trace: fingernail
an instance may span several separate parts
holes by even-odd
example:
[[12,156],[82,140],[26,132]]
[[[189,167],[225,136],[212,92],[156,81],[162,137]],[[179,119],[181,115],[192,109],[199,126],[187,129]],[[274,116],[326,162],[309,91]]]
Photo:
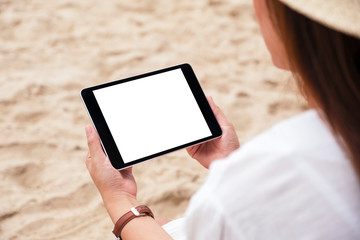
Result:
[[89,136],[91,135],[93,131],[91,126],[89,125],[85,127],[86,135]]
[[208,97],[210,98],[210,102],[214,104],[215,105],[216,105],[212,97],[213,96]]

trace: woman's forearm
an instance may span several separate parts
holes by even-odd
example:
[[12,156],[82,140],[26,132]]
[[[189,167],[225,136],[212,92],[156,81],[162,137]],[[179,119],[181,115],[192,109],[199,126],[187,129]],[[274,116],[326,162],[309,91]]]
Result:
[[138,217],[129,222],[123,229],[121,236],[123,240],[145,240],[143,239],[150,240],[170,240],[172,239],[168,233],[152,218],[149,216],[146,216],[142,217]]
[[[122,240],[144,240],[142,239],[150,240],[154,239],[159,240],[168,240],[172,239],[156,220],[149,216],[141,216],[133,219],[128,223],[126,224],[121,233]],[[112,196],[111,198],[103,199],[107,210],[109,215],[112,220],[113,224],[115,225],[119,218],[129,211],[133,207],[139,206],[140,205],[137,200],[130,196]]]

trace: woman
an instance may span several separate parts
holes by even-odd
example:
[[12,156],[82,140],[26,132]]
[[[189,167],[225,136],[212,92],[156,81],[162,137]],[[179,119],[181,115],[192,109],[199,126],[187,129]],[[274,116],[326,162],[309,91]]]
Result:
[[[311,110],[278,124],[268,131],[260,135],[237,150],[239,145],[234,129],[211,99],[208,99],[224,133],[220,139],[189,148],[188,153],[205,167],[210,168],[209,175],[206,181],[190,202],[185,219],[186,239],[360,239],[360,110],[360,0],[328,0],[324,1],[312,0],[254,0],[255,9],[265,42],[276,66],[293,72],[299,89],[307,100]],[[136,184],[129,168],[119,172],[112,167],[102,150],[97,134],[91,126],[86,127],[89,148],[89,152],[86,163],[93,180],[101,194],[107,210],[114,224],[119,221],[128,220],[130,208],[140,205],[136,199]],[[124,239],[173,239],[151,216],[144,217],[136,217],[121,226],[117,225],[114,231]],[[173,223],[169,223],[165,229]]]

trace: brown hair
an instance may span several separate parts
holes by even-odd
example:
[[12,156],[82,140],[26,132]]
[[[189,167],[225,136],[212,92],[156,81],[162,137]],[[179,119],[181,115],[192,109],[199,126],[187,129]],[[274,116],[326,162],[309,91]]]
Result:
[[335,135],[355,167],[360,178],[360,39],[339,32],[326,27],[294,11],[277,0],[267,0],[267,6],[269,10],[272,21],[285,47],[291,69],[294,74],[299,89],[302,90],[305,97],[310,96],[316,103],[319,108],[319,112],[323,115],[332,128]]

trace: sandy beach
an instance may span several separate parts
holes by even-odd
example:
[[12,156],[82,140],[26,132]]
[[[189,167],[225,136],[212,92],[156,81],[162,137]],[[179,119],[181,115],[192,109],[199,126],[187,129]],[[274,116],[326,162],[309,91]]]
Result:
[[[206,95],[211,95],[216,103],[235,126],[241,143],[245,142],[280,121],[305,110],[305,106],[290,79],[290,75],[274,67],[261,37],[253,9],[251,0],[230,0],[224,1],[210,0],[160,1],[142,0],[129,1],[63,0],[41,1],[0,0],[0,165],[0,239],[112,239],[112,223],[106,212],[100,196],[92,182],[84,163],[87,150],[84,128],[90,121],[79,95],[82,88],[186,62],[192,65]],[[139,201],[150,206],[156,215],[174,219],[183,215],[191,195],[200,187],[208,172],[181,150],[136,166],[134,172],[138,185],[138,195]]]

